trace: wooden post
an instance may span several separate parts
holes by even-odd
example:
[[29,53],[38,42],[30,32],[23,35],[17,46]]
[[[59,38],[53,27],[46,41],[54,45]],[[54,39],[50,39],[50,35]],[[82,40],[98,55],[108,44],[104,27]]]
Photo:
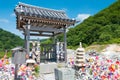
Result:
[[18,76],[17,78],[18,70],[18,64],[15,64],[15,73],[14,80],[17,80]]
[[25,32],[24,30],[25,35],[24,33],[25,37],[24,35],[25,41],[25,49],[27,50],[27,54],[29,54],[30,51],[29,50],[30,44],[29,46],[30,34],[30,21],[28,21],[28,25],[24,25]]
[[66,25],[64,28],[64,55],[65,63],[67,63],[67,46],[66,35],[67,37],[66,32]]
[[27,53],[29,54],[30,51],[29,50],[30,44],[29,46],[30,34],[30,25],[28,24],[26,28],[27,35],[26,44]]
[[56,48],[57,46],[55,33],[53,31],[53,43],[52,48],[53,46],[53,50],[54,54],[53,52],[55,58],[54,59],[56,63],[57,61],[57,52]]
[[27,44],[26,35],[26,29],[24,32],[24,48],[27,49],[27,45],[26,42]]

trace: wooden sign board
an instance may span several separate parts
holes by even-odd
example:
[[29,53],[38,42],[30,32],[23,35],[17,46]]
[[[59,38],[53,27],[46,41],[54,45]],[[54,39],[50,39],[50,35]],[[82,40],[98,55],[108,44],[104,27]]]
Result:
[[12,63],[17,64],[22,64],[26,62],[26,51],[21,49],[16,49],[18,50],[14,50],[12,54]]

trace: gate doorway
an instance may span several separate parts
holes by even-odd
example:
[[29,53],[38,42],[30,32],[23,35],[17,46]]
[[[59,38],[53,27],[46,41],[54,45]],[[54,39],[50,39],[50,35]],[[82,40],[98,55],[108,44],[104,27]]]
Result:
[[43,62],[56,62],[57,57],[56,54],[56,45],[54,44],[41,44],[41,51],[40,58],[41,56],[40,61]]

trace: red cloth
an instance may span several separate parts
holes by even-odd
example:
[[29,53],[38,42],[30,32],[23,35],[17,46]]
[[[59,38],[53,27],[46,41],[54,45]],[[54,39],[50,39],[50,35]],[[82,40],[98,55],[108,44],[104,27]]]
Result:
[[107,77],[104,75],[100,77],[102,78],[101,79],[103,80]]
[[118,61],[116,61],[116,64],[120,64],[120,62]]
[[1,60],[0,62],[0,67],[2,67],[3,66],[3,62]]
[[111,72],[115,72],[115,67],[114,69],[112,64],[109,68],[109,69]]
[[98,58],[100,57],[96,56],[96,60],[100,59]]

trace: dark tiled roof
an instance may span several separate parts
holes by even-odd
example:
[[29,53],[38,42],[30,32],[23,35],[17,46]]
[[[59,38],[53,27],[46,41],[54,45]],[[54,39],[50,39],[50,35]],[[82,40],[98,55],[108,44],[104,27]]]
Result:
[[65,13],[64,11],[60,10],[56,10],[44,8],[39,7],[26,4],[22,3],[20,3],[16,6],[15,11],[15,12],[17,15],[21,15],[35,17],[39,17],[40,19],[40,17],[44,18],[51,19],[63,20],[64,22],[64,20],[70,22],[75,21],[73,20],[68,18],[68,17]]

